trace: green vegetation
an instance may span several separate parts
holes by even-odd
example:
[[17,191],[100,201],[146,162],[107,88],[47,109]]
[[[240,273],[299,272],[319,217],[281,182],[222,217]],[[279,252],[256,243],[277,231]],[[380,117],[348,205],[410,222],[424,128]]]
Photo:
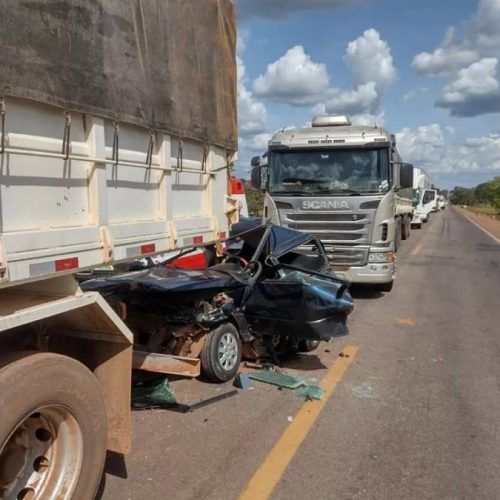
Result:
[[248,180],[243,180],[246,198],[248,206],[249,216],[252,217],[263,217],[264,193],[258,190],[252,188]]
[[477,208],[477,211],[488,214],[495,214],[500,215],[500,177],[497,176],[491,181],[480,184],[473,188],[466,188],[458,186],[453,189],[450,194],[450,201],[455,204],[460,205],[465,205]]

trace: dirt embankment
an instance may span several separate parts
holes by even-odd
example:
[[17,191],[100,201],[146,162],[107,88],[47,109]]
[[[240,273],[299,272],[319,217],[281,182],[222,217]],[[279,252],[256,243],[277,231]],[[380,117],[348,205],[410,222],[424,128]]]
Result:
[[453,207],[471,219],[485,229],[495,236],[496,238],[500,239],[500,221],[486,215],[478,214],[469,209],[465,209],[458,207]]

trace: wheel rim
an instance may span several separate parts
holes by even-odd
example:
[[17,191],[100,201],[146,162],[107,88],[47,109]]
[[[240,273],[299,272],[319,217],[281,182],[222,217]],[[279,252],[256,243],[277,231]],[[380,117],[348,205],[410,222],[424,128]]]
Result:
[[220,340],[218,348],[219,362],[220,365],[224,370],[229,371],[233,369],[236,365],[238,360],[238,346],[237,341],[233,334],[229,333],[224,333]]
[[23,420],[13,431],[0,450],[0,497],[22,500],[43,499],[68,499],[72,497],[81,471],[83,460],[83,438],[80,426],[68,408],[56,404],[40,407]]

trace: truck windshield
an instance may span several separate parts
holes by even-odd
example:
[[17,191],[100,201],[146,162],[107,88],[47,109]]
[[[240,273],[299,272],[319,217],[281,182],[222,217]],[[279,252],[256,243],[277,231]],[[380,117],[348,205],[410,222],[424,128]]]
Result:
[[389,165],[387,149],[323,149],[319,150],[272,151],[270,157],[270,168],[269,191],[273,193],[306,194],[312,195],[316,194],[375,193],[387,192],[389,188]]

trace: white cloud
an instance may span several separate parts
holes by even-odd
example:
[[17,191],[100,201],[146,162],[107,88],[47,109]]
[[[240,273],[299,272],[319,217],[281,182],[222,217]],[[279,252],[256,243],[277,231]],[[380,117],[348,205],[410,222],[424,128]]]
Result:
[[301,45],[297,45],[289,50],[280,58],[267,66],[266,74],[258,76],[253,85],[254,94],[259,97],[281,102],[297,105],[315,104],[329,88],[329,79],[325,64],[314,62]]
[[366,3],[366,0],[237,0],[238,12],[240,20],[245,20],[251,17],[263,17],[272,19],[273,21],[280,20],[300,11],[313,10],[329,10],[361,3]]
[[348,44],[344,60],[347,66],[352,72],[355,85],[363,85],[373,81],[379,94],[383,92],[396,78],[397,74],[396,70],[388,43],[380,38],[379,32],[372,28],[365,31],[363,35],[352,41]]
[[437,102],[437,106],[450,109],[452,115],[459,116],[475,116],[488,113],[500,112],[500,86],[498,74],[498,60],[495,58],[485,58],[459,71],[455,80],[444,88],[442,97]]
[[426,87],[418,87],[420,88],[413,89],[408,92],[403,96],[403,100],[405,101],[409,101],[415,98],[419,95],[427,93],[429,89]]
[[343,90],[336,88],[332,88],[327,92],[331,97],[326,100],[324,104],[317,106],[316,109],[331,114],[347,114],[351,116],[353,123],[361,125],[382,125],[385,119],[382,105],[385,89],[397,78],[397,72],[394,66],[390,48],[386,41],[382,40],[379,33],[373,29],[368,29],[359,37],[349,43],[343,59],[347,67],[351,70],[355,87],[350,90]]
[[372,113],[376,112],[379,106],[379,95],[377,94],[375,82],[371,81],[370,82],[360,85],[355,89],[347,91],[336,90],[333,97],[325,103],[325,111],[329,114],[342,114],[355,115],[363,113]]
[[300,44],[291,48],[281,57],[267,66],[266,72],[255,80],[253,86],[254,95],[261,98],[297,106],[316,105],[330,113],[366,114],[379,115],[385,90],[395,79],[397,75],[390,49],[386,41],[382,40],[379,33],[373,29],[368,29],[359,37],[348,44],[344,58],[345,64],[352,73],[355,87],[349,91],[330,86],[329,77],[325,64],[313,61]]
[[245,87],[246,75],[245,77],[246,70],[243,62],[239,56],[237,56],[238,86],[238,117],[240,134],[245,136],[262,133],[266,130],[267,122],[267,111],[265,105],[254,98],[251,92]]
[[438,123],[420,126],[416,129],[404,128],[396,135],[398,149],[403,159],[417,166],[422,166],[431,174],[437,175],[442,174],[456,175],[470,173],[490,175],[498,175],[500,171],[500,134],[493,134],[477,137],[472,137],[462,140],[449,130],[447,136]]
[[449,27],[440,46],[431,53],[427,52],[423,52],[416,55],[413,60],[412,65],[415,70],[418,74],[429,75],[442,75],[451,73],[478,59],[478,52],[464,44],[456,42],[456,29],[453,27]]
[[239,139],[240,148],[242,148],[248,152],[252,152],[256,154],[260,154],[264,153],[267,149],[270,138],[272,134],[268,133],[261,133],[249,138],[245,138],[241,137]]
[[397,146],[399,153],[404,160],[415,164],[427,166],[439,163],[444,155],[445,142],[443,133],[439,124],[436,123],[419,127],[415,130],[406,127],[396,134]]
[[[452,82],[443,89],[443,94],[435,104],[439,107],[448,108],[452,116],[476,116],[489,113],[500,112],[500,92],[494,88],[500,80],[500,68],[497,64],[493,70],[493,59],[497,59],[500,52],[500,0],[479,0],[477,11],[471,19],[465,23],[464,36],[458,37],[456,28],[450,27],[446,33],[440,45],[432,52],[423,52],[415,56],[412,64],[417,73],[424,75],[452,75]],[[472,76],[486,76],[486,81],[476,80],[477,91],[472,90],[471,80]]]

